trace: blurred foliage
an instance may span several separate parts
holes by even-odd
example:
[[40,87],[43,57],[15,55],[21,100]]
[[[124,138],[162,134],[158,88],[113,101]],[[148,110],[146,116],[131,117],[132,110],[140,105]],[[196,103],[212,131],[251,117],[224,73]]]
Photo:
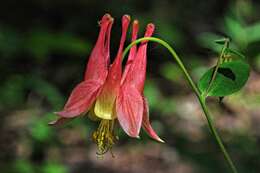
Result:
[[152,124],[160,136],[165,140],[166,144],[158,144],[152,141],[142,132],[142,140],[135,140],[128,137],[120,129],[118,132],[120,140],[115,147],[115,159],[110,158],[109,153],[102,161],[95,158],[95,149],[92,145],[91,134],[96,127],[96,123],[88,120],[85,116],[74,120],[63,126],[55,128],[50,127],[46,124],[55,118],[54,111],[60,110],[73,87],[82,79],[87,58],[98,34],[98,21],[104,13],[109,12],[116,20],[112,31],[111,50],[111,58],[116,54],[120,33],[120,17],[127,13],[140,21],[142,31],[146,23],[153,22],[156,26],[156,36],[168,41],[174,47],[197,81],[215,61],[221,48],[221,44],[216,44],[214,40],[225,37],[232,38],[231,49],[241,51],[253,68],[249,82],[243,90],[230,97],[225,98],[221,105],[216,104],[217,100],[209,99],[216,124],[230,152],[241,172],[248,173],[258,173],[260,169],[260,127],[259,107],[260,103],[260,25],[259,2],[249,0],[223,1],[193,1],[189,0],[181,1],[159,1],[153,0],[147,1],[125,0],[106,1],[102,0],[92,1],[81,0],[67,1],[51,0],[40,1],[24,0],[19,1],[11,0],[1,2],[0,11],[0,82],[0,168],[2,173],[67,173],[96,172],[149,172],[153,169],[155,173],[179,172],[184,173],[228,172],[221,154],[212,139],[207,129],[206,124],[196,100],[177,66],[169,57],[169,53],[159,46],[154,44],[149,45],[148,54],[148,75],[145,88],[145,94],[149,101]]

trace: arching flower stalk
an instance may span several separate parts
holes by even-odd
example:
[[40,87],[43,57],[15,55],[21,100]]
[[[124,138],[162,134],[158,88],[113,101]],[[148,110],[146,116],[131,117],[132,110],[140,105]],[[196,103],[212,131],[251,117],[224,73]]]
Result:
[[[108,151],[110,151],[117,140],[117,137],[114,132],[114,125],[118,122],[123,129],[130,137],[139,138],[140,130],[142,126],[149,136],[159,142],[163,142],[153,129],[149,121],[149,115],[147,99],[143,95],[144,86],[146,74],[146,69],[147,59],[146,54],[148,41],[156,42],[168,49],[182,71],[188,82],[198,99],[206,118],[211,132],[222,152],[232,172],[237,173],[237,170],[213,124],[209,111],[206,105],[207,92],[210,88],[210,83],[206,91],[206,95],[201,92],[192,79],[181,60],[172,47],[166,42],[158,38],[152,37],[155,27],[153,24],[148,24],[146,28],[145,37],[137,39],[138,27],[138,21],[134,19],[132,33],[132,43],[123,50],[128,28],[130,22],[130,18],[127,14],[122,17],[122,33],[119,48],[114,61],[110,66],[110,34],[113,22],[113,18],[109,14],[105,14],[100,22],[100,30],[97,42],[93,49],[88,62],[85,74],[84,80],[74,88],[69,98],[62,111],[55,113],[60,117],[49,125],[55,125],[60,124],[72,118],[82,115],[88,115],[89,119],[100,122],[98,129],[94,131],[92,136],[93,140],[97,145],[98,149],[97,155],[101,156]],[[122,60],[129,50],[130,51],[126,65],[122,73]],[[241,67],[245,68],[245,73],[250,68],[240,63]],[[228,50],[240,56],[240,54],[230,49]],[[211,82],[214,82],[214,76]],[[140,43],[139,47],[135,46]],[[243,85],[238,86],[240,89]],[[223,50],[227,48],[224,46]],[[217,74],[217,67],[215,71]]]
[[[146,66],[147,56],[146,58],[147,41],[143,41],[138,48],[136,45],[131,48],[126,65],[122,73],[122,62],[123,50],[128,28],[130,21],[130,16],[126,15],[122,16],[122,33],[118,51],[114,61],[111,65],[109,64],[110,54],[110,35],[113,22],[113,18],[108,14],[103,16],[100,22],[100,30],[97,42],[90,55],[85,74],[84,80],[74,88],[69,98],[62,111],[56,113],[59,117],[57,120],[50,123],[52,125],[56,125],[75,117],[82,115],[87,115],[90,119],[100,122],[99,126],[97,130],[92,133],[93,141],[97,144],[98,150],[97,154],[102,155],[111,149],[117,139],[114,129],[114,125],[117,121],[125,132],[131,137],[138,138],[142,126],[149,136],[159,142],[163,142],[151,127],[149,120],[148,105],[146,100],[143,95],[146,72]],[[132,41],[137,40],[138,26],[138,21],[134,19],[132,33]],[[145,37],[149,37],[153,34],[155,26],[152,24],[148,24],[146,28]]]

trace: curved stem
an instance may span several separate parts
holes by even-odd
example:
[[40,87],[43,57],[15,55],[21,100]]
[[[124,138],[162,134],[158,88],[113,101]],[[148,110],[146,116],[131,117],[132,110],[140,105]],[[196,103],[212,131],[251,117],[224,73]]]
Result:
[[200,95],[200,93],[198,89],[190,76],[182,62],[173,48],[166,42],[158,38],[152,37],[144,37],[139,39],[138,39],[133,42],[126,47],[123,53],[123,58],[125,57],[127,53],[133,45],[137,44],[144,41],[149,41],[156,42],[162,45],[166,48],[168,49],[168,50],[174,58],[179,66],[183,72],[185,76],[189,83],[189,84],[192,88],[197,96],[198,98]]
[[212,134],[221,150],[229,166],[233,173],[237,173],[237,170],[232,161],[223,143],[214,126],[208,109],[206,105],[206,100],[204,96],[201,96],[201,94],[199,90],[195,84],[192,79],[181,60],[173,48],[166,42],[158,38],[152,37],[144,37],[139,39],[138,39],[133,42],[127,46],[123,53],[123,58],[125,57],[127,53],[133,45],[137,44],[144,41],[149,41],[156,42],[162,45],[166,48],[168,49],[168,50],[176,61],[179,66],[183,72],[189,84],[195,93],[198,99],[203,110],[209,126],[209,128]]

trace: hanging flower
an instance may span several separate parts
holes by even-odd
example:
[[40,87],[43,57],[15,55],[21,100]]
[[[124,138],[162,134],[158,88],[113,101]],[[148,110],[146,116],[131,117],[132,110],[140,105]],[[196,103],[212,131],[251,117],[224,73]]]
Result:
[[[52,125],[62,123],[67,120],[87,113],[89,118],[100,122],[98,129],[93,134],[93,141],[97,144],[98,150],[97,154],[101,155],[111,149],[117,138],[114,132],[114,126],[117,120],[125,132],[132,137],[139,137],[140,128],[143,127],[150,137],[160,142],[163,142],[154,131],[151,126],[149,120],[148,105],[146,100],[143,95],[144,85],[146,73],[146,64],[147,58],[146,56],[147,42],[142,42],[137,50],[137,46],[133,46],[130,51],[123,75],[122,74],[122,55],[127,32],[130,21],[130,16],[126,15],[122,16],[122,34],[117,55],[113,63],[109,65],[110,54],[109,50],[110,46],[110,35],[113,19],[109,14],[105,14],[100,22],[100,32],[95,46],[90,56],[86,70],[84,80],[74,88],[69,98],[62,111],[56,114],[60,116],[57,120],[50,123]],[[138,31],[138,20],[133,21],[132,41],[136,40]],[[151,36],[155,28],[153,24],[148,24],[146,30],[145,36],[147,37]]]

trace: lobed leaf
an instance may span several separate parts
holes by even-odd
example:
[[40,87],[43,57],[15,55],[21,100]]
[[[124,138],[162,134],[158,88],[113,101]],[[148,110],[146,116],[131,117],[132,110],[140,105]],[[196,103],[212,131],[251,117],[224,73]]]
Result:
[[[207,94],[207,96],[216,96],[221,97],[229,95],[240,90],[245,84],[248,79],[250,70],[249,66],[245,61],[239,60],[234,60],[236,61],[226,62],[222,63],[219,68],[215,79],[210,89]],[[212,78],[213,72],[215,67],[213,67],[204,74],[199,81],[198,86],[202,94],[206,94],[209,84]]]

